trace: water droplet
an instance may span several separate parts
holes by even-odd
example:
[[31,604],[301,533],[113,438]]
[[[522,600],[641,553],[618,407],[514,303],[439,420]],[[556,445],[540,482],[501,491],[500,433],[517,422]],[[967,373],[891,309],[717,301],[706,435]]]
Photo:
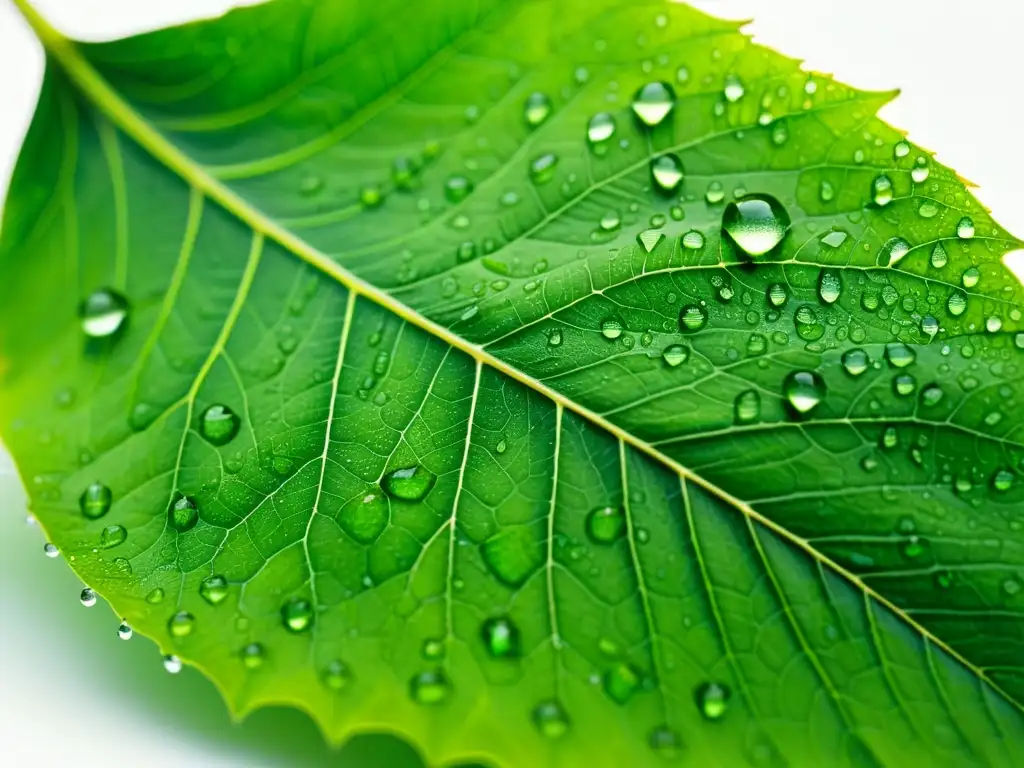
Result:
[[125,640],[130,640],[133,635],[133,630],[129,624],[126,621],[122,620],[118,627],[117,634],[120,639]]
[[1018,594],[1021,590],[1021,586],[1020,582],[1012,578],[1008,578],[1003,583],[1003,589],[1006,594],[1012,597]]
[[886,344],[885,355],[890,365],[896,368],[904,368],[915,362],[916,358],[916,353],[908,346],[900,342],[894,342]]
[[104,528],[101,533],[100,539],[100,543],[103,548],[113,548],[123,543],[127,538],[127,531],[123,526],[117,525],[111,525]]
[[643,231],[637,235],[637,242],[647,253],[651,253],[664,238],[663,232],[658,229],[649,229]]
[[331,691],[338,692],[344,689],[351,682],[352,676],[348,666],[340,660],[336,659],[328,664],[322,671],[320,677],[324,686]]
[[324,183],[323,179],[317,176],[310,175],[302,178],[299,185],[299,191],[301,195],[308,197],[315,195],[321,191],[324,187]]
[[510,619],[503,617],[489,619],[482,624],[482,635],[485,646],[489,654],[494,658],[505,658],[519,656],[519,631]]
[[616,123],[614,118],[610,113],[602,112],[594,115],[589,122],[587,132],[588,143],[593,151],[597,154],[602,154],[607,150],[610,141],[616,131]]
[[748,256],[755,257],[764,255],[776,247],[783,239],[790,225],[790,218],[783,206],[775,198],[765,195],[748,195],[727,205],[723,214],[722,229],[736,245]]
[[424,468],[418,465],[405,468],[397,469],[387,474],[381,482],[381,487],[388,495],[401,501],[416,502],[422,500],[436,483],[436,476]]
[[370,185],[362,188],[360,192],[360,203],[363,208],[370,209],[379,207],[383,202],[383,195],[381,189],[375,185]]
[[416,175],[419,171],[418,163],[413,159],[403,156],[399,156],[394,159],[392,166],[392,171],[391,178],[396,189],[403,190],[408,190],[413,188]]
[[748,390],[741,393],[735,398],[734,405],[734,410],[735,420],[737,424],[748,424],[757,421],[760,417],[761,402],[760,395],[756,390]]
[[798,335],[802,339],[806,341],[815,341],[821,338],[825,332],[825,327],[820,317],[816,308],[809,305],[802,305],[796,309],[794,316],[794,325]]
[[859,376],[868,370],[870,363],[870,359],[867,353],[863,349],[855,348],[845,352],[842,357],[842,363],[847,373],[854,377]]
[[524,107],[524,118],[527,124],[531,128],[536,128],[545,122],[552,113],[552,103],[548,96],[540,92],[534,92],[527,97]]
[[926,315],[921,319],[921,323],[920,325],[922,333],[930,339],[934,338],[940,330],[939,322],[934,316]]
[[563,341],[563,335],[561,330],[556,328],[551,331],[548,335],[548,342],[549,346],[556,347],[560,346]]
[[164,600],[165,594],[164,589],[157,587],[149,592],[146,597],[146,602],[150,604],[160,604]]
[[165,655],[163,658],[163,665],[166,672],[173,675],[180,673],[183,667],[182,661],[176,655]]
[[49,558],[53,559],[59,556],[60,552],[58,548],[54,544],[47,542],[44,546],[43,550],[45,555]]
[[536,185],[542,185],[548,183],[554,176],[558,163],[558,157],[552,153],[546,153],[539,156],[532,161],[530,165],[530,180]]
[[783,388],[784,395],[791,406],[800,414],[807,414],[816,408],[824,397],[826,392],[825,382],[815,373],[808,371],[796,371],[788,374],[784,381]]
[[533,710],[531,718],[537,730],[545,737],[551,739],[557,739],[565,735],[570,727],[570,720],[564,709],[558,702],[552,700],[539,703]]
[[916,381],[913,376],[907,374],[903,374],[896,377],[893,382],[894,392],[900,396],[909,396],[916,390]]
[[975,226],[973,220],[969,217],[963,217],[958,222],[956,231],[959,238],[964,239],[970,239],[974,237],[975,233]]
[[182,495],[171,504],[168,514],[168,520],[171,527],[176,531],[180,533],[186,532],[194,528],[198,521],[199,517],[198,509],[195,501],[190,497]]
[[674,759],[678,757],[682,748],[682,742],[678,734],[666,726],[660,726],[653,729],[650,734],[648,742],[651,749],[660,756],[667,759]]
[[123,328],[128,315],[129,307],[127,300],[120,294],[110,289],[102,288],[91,293],[80,305],[79,312],[84,333],[91,338],[107,338],[112,336]]
[[281,608],[282,621],[286,629],[293,633],[300,633],[306,631],[312,627],[314,619],[314,613],[312,605],[305,599],[292,597]]
[[901,237],[893,237],[885,243],[879,253],[877,261],[879,266],[893,266],[907,255],[911,249],[910,243]]
[[1001,469],[994,474],[992,482],[993,487],[996,491],[1001,493],[1009,491],[1013,484],[1014,476],[1009,470]]
[[195,620],[193,615],[186,611],[179,611],[172,616],[168,622],[168,630],[172,637],[177,638],[184,638],[191,634],[195,625]]
[[720,719],[726,714],[731,693],[729,687],[723,684],[712,682],[702,684],[695,690],[695,698],[699,712],[706,720],[715,721]]
[[947,309],[952,316],[961,316],[967,307],[967,300],[966,296],[959,292],[955,292],[950,295],[947,301]]
[[606,506],[596,508],[589,513],[586,522],[587,531],[590,537],[597,543],[606,544],[614,542],[626,532],[626,519],[623,511],[620,507]]
[[112,492],[108,487],[98,482],[92,482],[85,490],[81,496],[79,502],[80,509],[83,516],[91,520],[96,520],[108,513],[112,503]]
[[898,436],[895,427],[889,426],[884,431],[880,441],[881,446],[886,449],[892,449],[898,444]]
[[987,318],[985,324],[986,330],[990,333],[995,333],[1001,330],[1002,326],[1002,319],[994,315]]
[[673,194],[681,184],[683,177],[683,164],[677,155],[669,153],[658,156],[651,161],[650,168],[653,180],[658,190],[664,194]]
[[97,594],[91,589],[87,587],[80,592],[80,601],[83,606],[87,607],[91,607],[95,605],[97,601]]
[[930,261],[933,268],[940,269],[946,265],[948,261],[948,256],[941,242],[938,242],[934,247],[931,254]]
[[737,102],[744,96],[745,92],[744,86],[738,77],[730,75],[725,80],[723,92],[724,96],[728,102],[733,103]]
[[910,153],[911,149],[909,143],[903,140],[899,140],[894,147],[894,158],[899,159],[905,157]]
[[691,230],[682,235],[682,244],[686,249],[693,250],[699,250],[703,248],[705,243],[705,239],[702,233],[696,230]]
[[835,303],[840,296],[842,288],[841,278],[838,272],[833,270],[822,270],[819,277],[819,294],[822,300],[829,304]]
[[873,180],[872,185],[872,199],[875,204],[879,206],[887,206],[893,199],[894,194],[892,180],[887,175],[880,175]]
[[618,213],[613,211],[611,211],[604,214],[600,220],[599,225],[601,229],[606,232],[610,232],[618,229],[621,224],[621,219]]
[[467,177],[459,175],[450,176],[446,182],[444,192],[446,199],[452,203],[457,203],[462,201],[467,198],[472,191],[473,187],[472,183]]
[[932,407],[938,404],[943,399],[944,393],[939,385],[933,384],[924,388],[921,393],[921,401],[924,406]]
[[778,283],[774,283],[769,286],[766,293],[769,303],[774,307],[779,308],[786,304],[788,300],[788,292],[785,286]]
[[229,407],[219,404],[214,404],[205,409],[200,417],[200,433],[208,441],[216,446],[223,446],[232,440],[238,433],[240,426],[240,419]]
[[822,202],[831,202],[835,196],[835,191],[833,186],[830,182],[823,180],[820,185],[819,194]]
[[970,267],[963,272],[961,278],[962,283],[965,288],[972,288],[976,286],[980,280],[981,275],[979,269],[976,267]]
[[922,183],[928,179],[930,172],[927,163],[927,158],[920,156],[915,160],[915,166],[911,171],[912,180],[916,183]]
[[675,344],[665,348],[662,354],[663,359],[669,367],[674,368],[686,362],[689,356],[689,348],[682,345]]
[[200,596],[209,604],[213,606],[218,605],[228,597],[229,593],[229,586],[227,580],[224,576],[215,574],[208,577],[201,582],[199,590]]
[[253,642],[245,646],[240,653],[242,662],[246,669],[253,670],[257,669],[262,666],[265,659],[265,651],[263,645],[257,642]]
[[626,663],[619,663],[606,671],[603,679],[605,691],[609,697],[619,704],[625,704],[638,689],[641,682],[639,674],[634,667]]
[[451,693],[451,685],[443,670],[437,669],[422,672],[414,676],[410,682],[410,694],[415,702],[422,705],[438,705],[447,700]]
[[835,230],[826,234],[822,239],[822,243],[833,248],[839,248],[848,238],[848,233],[841,230]]
[[662,123],[675,106],[675,92],[669,84],[659,81],[646,84],[635,93],[631,106],[635,114],[644,125],[654,127]]
[[618,338],[622,335],[623,329],[622,322],[616,318],[609,318],[601,322],[601,333],[606,339],[613,340]]
[[710,205],[716,205],[722,202],[725,198],[725,189],[719,181],[711,181],[708,186],[705,193],[705,200]]
[[929,199],[921,202],[918,208],[918,215],[926,219],[934,218],[939,212],[939,208],[937,204]]
[[696,304],[690,304],[683,307],[680,313],[680,321],[679,319],[680,330],[685,333],[691,333],[699,331],[705,327],[708,319],[708,312],[702,305]]

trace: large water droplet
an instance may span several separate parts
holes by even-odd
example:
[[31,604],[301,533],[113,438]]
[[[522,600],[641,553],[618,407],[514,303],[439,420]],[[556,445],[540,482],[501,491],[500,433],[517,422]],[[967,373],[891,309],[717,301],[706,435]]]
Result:
[[958,222],[956,231],[957,235],[960,239],[970,239],[974,237],[975,233],[975,226],[973,220],[969,217],[963,217]]
[[589,122],[587,132],[587,141],[593,151],[597,154],[602,154],[607,150],[610,141],[616,131],[616,123],[614,118],[610,113],[602,112],[594,115]]
[[606,506],[596,508],[589,513],[586,522],[587,531],[592,540],[598,543],[605,544],[612,543],[623,535],[626,530],[626,519],[623,511],[620,507]]
[[179,638],[184,638],[191,634],[194,629],[195,623],[194,615],[186,611],[179,611],[172,616],[168,623],[168,630],[172,637]]
[[182,495],[177,498],[171,505],[168,512],[168,520],[171,527],[176,531],[180,533],[186,532],[192,529],[197,524],[199,517],[198,509],[195,501],[190,497]]
[[410,682],[410,694],[415,702],[422,705],[438,705],[447,700],[451,693],[451,684],[443,670],[437,669],[422,672],[414,676]]
[[897,395],[905,397],[913,394],[916,388],[916,379],[912,376],[907,374],[903,374],[896,377],[893,381],[893,385],[894,391]]
[[695,690],[695,698],[699,711],[704,718],[713,721],[721,719],[726,713],[731,692],[728,686],[714,682],[703,683]]
[[653,180],[657,189],[662,193],[671,194],[675,192],[682,182],[683,176],[683,164],[677,155],[669,153],[658,156],[651,161],[650,168]]
[[381,482],[381,487],[388,495],[401,501],[416,502],[422,500],[436,483],[436,476],[421,466],[415,465],[394,470],[386,475]]
[[625,704],[638,689],[641,682],[639,674],[634,667],[626,663],[620,663],[607,670],[603,679],[605,693],[619,704]]
[[512,621],[505,617],[489,619],[483,623],[481,632],[486,649],[492,658],[505,658],[519,656],[519,630]]
[[631,105],[634,112],[641,122],[646,126],[653,127],[661,124],[675,106],[675,92],[669,84],[661,81],[656,81],[647,84],[640,88],[635,94]]
[[965,295],[956,291],[950,295],[947,301],[947,309],[952,316],[961,316],[967,307],[967,299]]
[[240,419],[229,407],[219,404],[215,404],[206,408],[200,416],[200,433],[208,441],[214,445],[223,446],[232,440],[238,433],[240,426]]
[[691,333],[699,331],[705,327],[708,319],[708,312],[702,305],[696,304],[691,304],[683,307],[680,312],[680,321],[679,319],[680,330],[685,333]]
[[367,493],[348,502],[342,509],[339,519],[339,523],[344,530],[357,541],[364,544],[369,544],[377,540],[387,526],[390,515],[390,509],[386,495],[378,493]]
[[563,707],[557,702],[552,700],[539,703],[533,710],[531,719],[538,731],[547,738],[556,739],[565,735],[570,727],[570,720]]
[[226,578],[221,575],[215,574],[208,577],[201,582],[199,590],[201,597],[208,603],[214,606],[218,605],[228,597],[229,591],[229,586]]
[[292,633],[299,633],[307,631],[312,627],[314,619],[313,607],[309,601],[301,598],[293,597],[284,603],[281,609],[281,616],[284,627]]
[[112,503],[112,492],[108,487],[98,482],[94,482],[89,485],[80,497],[79,505],[82,515],[91,520],[96,520],[108,513]]
[[933,268],[940,269],[946,265],[948,261],[948,256],[941,242],[938,242],[934,247],[931,254],[930,261]]
[[840,275],[837,271],[825,269],[821,271],[819,278],[819,295],[824,302],[828,304],[832,304],[836,302],[841,295],[842,285]]
[[601,333],[606,339],[613,340],[617,339],[622,335],[623,329],[623,323],[617,318],[609,318],[602,321],[601,326]]
[[683,235],[681,240],[683,247],[689,250],[699,250],[703,248],[705,243],[705,239],[702,233],[696,230],[690,230]]
[[907,255],[911,251],[911,246],[909,242],[903,238],[899,237],[893,237],[884,243],[878,255],[877,262],[879,266],[893,266]]
[[868,370],[870,364],[870,360],[868,354],[863,349],[855,348],[845,352],[842,357],[842,363],[847,373],[854,377],[859,376]]
[[110,289],[102,288],[91,293],[82,303],[79,309],[83,330],[86,335],[92,338],[104,338],[111,337],[123,328],[128,315],[129,307],[127,300],[120,294]]
[[875,204],[879,206],[886,206],[892,201],[894,194],[892,181],[887,175],[880,175],[873,180],[872,185],[872,199]]
[[972,288],[976,286],[980,280],[981,275],[980,270],[976,267],[969,267],[961,274],[961,282],[965,288]]
[[896,368],[904,368],[912,364],[916,358],[915,352],[908,346],[900,342],[886,343],[885,355],[890,365]]
[[760,417],[761,403],[760,394],[755,390],[748,390],[739,394],[734,401],[734,410],[735,420],[737,424],[748,424],[757,421]]
[[789,373],[784,381],[783,390],[785,396],[790,405],[800,414],[807,414],[816,408],[824,397],[826,392],[825,382],[815,373],[808,371],[796,371]]
[[646,253],[651,253],[661,242],[664,238],[663,232],[659,229],[650,229],[640,232],[637,236],[637,242],[644,249]]
[[790,218],[784,207],[773,197],[766,195],[748,195],[728,204],[723,214],[722,225],[723,230],[734,243],[747,255],[753,257],[762,256],[776,247],[783,239],[790,225]]
[[541,92],[534,92],[527,97],[524,107],[524,119],[528,126],[532,128],[536,128],[546,121],[551,114],[552,110],[552,105],[551,101],[547,95]]

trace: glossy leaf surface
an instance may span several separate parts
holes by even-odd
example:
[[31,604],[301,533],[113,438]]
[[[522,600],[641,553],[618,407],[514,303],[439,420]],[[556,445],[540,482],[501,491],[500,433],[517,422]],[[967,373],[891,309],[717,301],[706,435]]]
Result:
[[892,95],[858,92],[752,43],[734,25],[670,3],[615,0],[278,1],[210,21],[99,46],[69,43],[27,10],[51,56],[47,78],[6,209],[0,245],[0,281],[14,288],[0,310],[0,423],[47,533],[83,579],[137,629],[212,677],[236,712],[283,701],[307,709],[331,739],[374,728],[407,734],[434,762],[481,758],[505,765],[789,764],[793,765],[1010,764],[1023,749],[1024,289],[999,260],[1020,243],[999,227],[950,171],[873,116]]

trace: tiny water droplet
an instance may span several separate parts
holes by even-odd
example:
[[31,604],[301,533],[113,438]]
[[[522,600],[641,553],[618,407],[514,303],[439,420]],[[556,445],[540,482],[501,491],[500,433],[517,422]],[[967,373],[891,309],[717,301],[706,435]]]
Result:
[[723,231],[747,256],[756,257],[764,255],[780,244],[790,225],[790,218],[783,206],[774,198],[767,195],[748,195],[727,205],[723,214],[722,225]]
[[330,662],[321,672],[321,680],[324,686],[330,690],[336,692],[343,690],[351,682],[352,676],[348,666],[340,660],[337,659]]
[[314,619],[313,607],[308,600],[293,597],[284,603],[281,609],[281,615],[284,628],[293,633],[300,633],[308,630],[312,627]]
[[486,650],[494,658],[505,658],[519,656],[519,630],[512,621],[505,617],[489,619],[483,623],[481,631]]
[[194,528],[198,521],[199,517],[198,509],[195,500],[188,496],[182,495],[173,502],[170,507],[168,513],[169,526],[181,534]]
[[428,493],[434,485],[437,479],[435,475],[419,465],[394,470],[386,475],[381,482],[382,489],[390,496],[399,500],[413,502],[422,500]]
[[662,123],[675,106],[675,92],[670,84],[660,81],[655,81],[642,86],[635,94],[631,105],[635,114],[643,124],[649,127],[654,127]]
[[215,404],[206,408],[200,416],[200,433],[208,441],[216,446],[223,446],[232,440],[238,433],[240,426],[240,419],[228,406],[220,404]]
[[159,604],[164,600],[165,594],[164,589],[157,587],[149,592],[146,597],[146,602],[150,604]]
[[650,734],[648,741],[650,748],[657,754],[662,757],[670,760],[678,757],[682,748],[682,741],[678,734],[666,726],[660,726],[653,729]]
[[995,491],[1002,493],[1009,491],[1013,484],[1014,476],[1009,470],[1001,469],[996,472],[993,477],[992,484]]
[[375,185],[370,185],[362,188],[360,192],[360,203],[364,209],[371,209],[379,207],[383,202],[384,197],[380,188]]
[[80,305],[79,312],[84,333],[91,338],[107,338],[112,336],[123,328],[128,315],[129,307],[127,300],[120,294],[110,289],[102,288],[91,293]]
[[85,490],[80,498],[79,506],[83,516],[91,520],[96,520],[108,513],[112,503],[112,492],[108,487],[98,482],[92,482]]
[[166,672],[174,675],[179,674],[183,667],[182,661],[176,655],[167,655],[163,657],[163,665]]
[[807,414],[816,408],[824,397],[826,392],[825,382],[817,374],[809,371],[796,371],[788,374],[784,381],[783,388],[784,395],[789,403],[799,414]]
[[610,141],[616,131],[617,126],[613,114],[602,112],[594,115],[589,122],[587,130],[587,141],[592,150],[597,154],[604,154],[607,150]]
[[823,180],[820,184],[819,195],[822,202],[831,202],[835,196],[835,191],[833,186],[830,182]]

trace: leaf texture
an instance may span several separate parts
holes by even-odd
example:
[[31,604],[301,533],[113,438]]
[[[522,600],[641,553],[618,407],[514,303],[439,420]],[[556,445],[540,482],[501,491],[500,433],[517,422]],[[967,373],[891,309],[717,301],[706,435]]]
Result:
[[[236,713],[274,702],[305,708],[332,740],[375,728],[406,734],[435,762],[475,759],[506,765],[1011,765],[1024,750],[1024,439],[1024,290],[999,259],[1020,243],[996,224],[958,178],[873,115],[893,95],[859,92],[750,42],[736,26],[672,3],[613,0],[278,1],[209,21],[98,46],[68,42],[26,7],[50,57],[38,111],[14,179],[0,237],[0,280],[16,288],[0,310],[0,423],[46,531],[78,573],[137,629],[212,677]],[[751,193],[778,199],[791,222],[768,257],[750,259],[722,229],[727,206]],[[116,333],[83,335],[82,308],[103,288],[128,301]],[[667,119],[648,127],[630,108],[636,92],[662,80],[675,92]],[[801,414],[786,383],[798,371],[820,377],[820,403]],[[667,195],[651,165],[671,153],[683,175]],[[588,145],[588,125],[599,112],[611,116],[614,136]]]

